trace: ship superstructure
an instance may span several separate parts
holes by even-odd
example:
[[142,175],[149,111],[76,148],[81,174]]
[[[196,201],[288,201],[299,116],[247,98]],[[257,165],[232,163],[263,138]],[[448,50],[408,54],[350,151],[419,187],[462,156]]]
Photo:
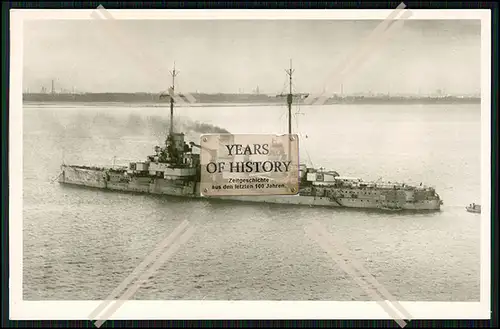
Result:
[[[194,142],[186,143],[184,133],[175,132],[173,123],[175,78],[178,73],[175,68],[172,72],[172,85],[169,90],[170,110],[170,129],[163,145],[154,147],[154,154],[148,156],[144,161],[132,162],[126,167],[117,167],[103,168],[72,165],[62,165],[59,183],[85,186],[118,191],[127,191],[197,198],[214,198],[248,202],[271,203],[370,209],[399,210],[439,210],[443,202],[433,188],[397,183],[366,182],[359,178],[343,177],[333,170],[318,169],[301,164],[299,169],[300,185],[298,195],[288,196],[276,195],[254,196],[200,196],[200,154],[193,151],[202,147]],[[288,131],[291,135],[292,102],[295,96],[292,92],[292,75],[294,71],[291,66],[287,71],[290,81],[290,90],[286,96],[288,108]],[[286,156],[281,144],[270,148],[277,157]]]

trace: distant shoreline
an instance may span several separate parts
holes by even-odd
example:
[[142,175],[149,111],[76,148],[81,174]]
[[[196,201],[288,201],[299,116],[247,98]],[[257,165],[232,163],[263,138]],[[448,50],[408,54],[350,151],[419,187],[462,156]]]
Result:
[[[28,103],[100,103],[107,104],[111,103],[122,104],[142,104],[146,106],[153,106],[160,107],[169,106],[169,97],[161,98],[159,94],[137,93],[102,93],[68,94],[53,94],[32,93],[28,94],[23,94],[23,102]],[[465,97],[453,96],[431,97],[379,96],[345,96],[343,97],[333,96],[320,103],[323,105],[336,104],[368,104],[372,105],[381,104],[481,104],[481,97]],[[200,105],[208,106],[265,106],[286,104],[286,98],[282,97],[256,94],[191,94],[190,98],[197,100],[189,105],[194,106]],[[188,98],[182,95],[178,95],[185,103],[189,103]],[[183,104],[178,102],[177,106],[183,106]],[[305,102],[302,100],[299,104]]]

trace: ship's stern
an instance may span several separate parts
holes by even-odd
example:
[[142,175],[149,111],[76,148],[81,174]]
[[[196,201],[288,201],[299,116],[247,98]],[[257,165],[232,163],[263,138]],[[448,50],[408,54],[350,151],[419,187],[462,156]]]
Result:
[[427,210],[431,210],[440,211],[443,204],[443,200],[441,199],[440,195],[433,190],[430,191],[431,195],[428,198],[425,203],[425,207]]
[[435,192],[436,210],[440,210],[441,205],[443,205],[443,203],[444,203],[442,199],[441,199],[439,194]]
[[440,211],[443,201],[438,193],[432,188],[420,188],[416,187],[418,188],[409,193],[410,199],[405,203],[404,209],[410,210],[423,211]]
[[60,173],[58,179],[59,183],[65,184],[86,186],[91,187],[102,188],[106,188],[106,177],[105,179],[106,171],[102,168],[98,168],[81,166],[67,165],[61,165]]

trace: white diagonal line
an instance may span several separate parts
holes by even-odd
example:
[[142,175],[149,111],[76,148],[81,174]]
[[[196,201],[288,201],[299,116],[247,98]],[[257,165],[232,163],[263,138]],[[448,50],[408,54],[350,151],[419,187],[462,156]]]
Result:
[[177,94],[172,97],[174,99],[174,103],[178,104],[179,105],[184,105],[188,104],[184,101],[183,97]]
[[181,245],[187,242],[195,232],[196,228],[190,226],[185,233],[181,235],[177,241],[161,255],[159,259],[154,262],[147,272],[143,273],[136,283],[129,288],[115,303],[112,307],[103,314],[102,319],[97,321],[94,323],[98,328],[112,315],[128,300],[131,298],[144,282],[146,282],[163,264],[167,260],[171,257],[177,252]]
[[368,48],[373,44],[379,41],[380,38],[386,33],[387,29],[392,22],[392,20],[407,6],[402,2],[393,12],[376,27],[364,41],[359,48],[348,57],[341,63],[337,66],[336,72],[340,71],[341,72],[345,71],[349,67],[355,62],[360,53]]
[[[406,11],[405,13],[386,29],[384,33],[380,37],[380,38],[372,47],[364,49],[364,51],[359,53],[358,59],[358,63],[354,63],[348,68],[352,68],[351,71],[347,70],[341,74],[341,78],[347,78],[348,73],[353,73],[352,70],[356,70],[360,68],[365,60],[370,54],[374,54],[378,50],[383,47],[390,38],[396,31],[401,29],[404,23],[407,18],[411,17],[412,13],[410,11]],[[358,64],[360,65],[353,65]]]
[[189,94],[185,94],[183,93],[184,98],[186,98],[189,104],[194,103],[198,102],[197,101],[195,97],[188,93]]
[[366,45],[365,49],[357,53],[356,61],[352,60],[350,63],[350,65],[341,72],[340,77],[343,77],[350,73],[348,69],[356,69],[360,67],[364,60],[369,54],[373,54],[375,52],[374,50],[380,49],[390,37],[392,35],[399,29],[403,27],[404,21],[412,15],[411,11],[406,11],[381,34],[379,35],[378,39]]
[[358,283],[364,290],[366,292],[372,296],[372,297],[400,326],[404,328],[406,326],[406,322],[402,319],[400,315],[395,312],[385,301],[382,301],[376,291],[369,287],[366,282],[361,279],[359,275],[346,263],[330,250],[331,247],[324,237],[321,236],[319,232],[315,232],[315,228],[306,228],[306,231],[310,237],[314,239],[335,261],[338,265]]
[[100,17],[98,13],[102,14],[105,18],[106,19],[116,19],[101,5],[99,5],[96,10],[98,11],[92,11],[91,17],[97,19],[102,19],[104,18]]
[[189,224],[189,222],[185,220],[174,229],[171,234],[159,243],[153,252],[148,255],[133,271],[126,279],[121,282],[119,286],[114,289],[111,293],[89,316],[90,319],[95,319],[109,304],[113,302],[112,300],[116,298],[120,292],[124,289],[141,273],[159,256],[161,252],[173,242],[177,239],[180,234]]
[[[376,53],[387,44],[387,41],[394,35],[396,31],[401,30],[404,23],[404,19],[408,18],[412,15],[410,11],[407,11],[395,22],[381,35],[379,40],[371,47],[366,49],[358,54],[357,58],[357,62],[351,62],[351,65],[348,67],[333,80],[339,87],[341,83],[346,83],[350,79],[354,78],[355,73],[368,61],[368,59]],[[323,105],[325,101],[329,98],[329,95],[322,95],[312,104],[317,105]],[[316,99],[313,96],[312,100]]]
[[[132,49],[131,52],[127,51],[128,55],[133,57],[136,61],[136,63],[160,63],[163,62],[150,57],[156,57],[149,53],[148,54],[149,59],[145,57],[144,53],[140,51],[141,47],[131,46],[123,49]],[[117,22],[118,20],[114,17],[101,5],[99,5],[96,10],[92,12],[91,17],[95,19],[102,20],[108,20],[112,22]],[[123,46],[125,44],[130,44],[129,40],[127,37],[117,30],[115,25],[112,25],[109,29],[113,35],[111,39],[115,42],[117,42]],[[186,94],[184,95],[188,102],[180,97],[174,96],[174,102],[184,106],[188,106],[191,104],[196,102],[196,98],[191,95]],[[160,79],[160,72],[154,66],[148,65],[141,66],[150,73],[159,77]],[[100,13],[104,17],[99,16]]]
[[184,98],[191,100],[193,100],[192,103],[196,102],[196,99],[192,96],[189,98],[185,96],[187,95],[182,94],[182,96],[179,94],[175,94],[175,91],[171,88],[169,88],[168,95],[175,101],[173,102],[179,105],[187,105],[187,104],[184,100]]
[[[334,72],[333,77],[338,81],[343,81],[337,78],[339,74],[346,74],[346,68],[352,67],[356,63],[357,58],[362,51],[368,49],[370,45],[374,44],[378,44],[380,40],[387,31],[387,27],[392,21],[406,6],[404,3],[401,3],[386,19],[379,24],[357,49],[348,56],[346,58],[343,62],[339,64]],[[324,97],[325,92],[323,91],[322,93],[314,95],[311,97],[306,98],[305,103],[310,104],[315,98],[320,97],[324,101]]]
[[388,28],[393,22],[397,15],[401,13],[406,6],[404,3],[401,3],[391,14],[376,27],[364,41],[361,45],[361,47],[356,50],[353,54],[355,56],[350,56],[345,60],[343,64],[338,65],[338,70],[345,70],[348,66],[354,62],[361,51],[365,51],[370,48],[372,44],[377,44],[380,39],[386,32]]
[[[403,328],[407,324],[396,311],[387,304],[387,301],[382,300],[375,290],[374,290],[343,260],[335,253],[331,249],[332,247],[324,233],[318,226],[313,224],[306,228],[305,229],[306,233],[312,238],[334,259],[336,263],[358,283],[366,292],[370,294],[385,311]],[[403,309],[403,314],[408,312],[401,307],[395,306],[391,304],[391,305],[399,310]],[[390,297],[388,301],[392,302],[396,298]],[[367,274],[369,278],[371,276]]]
[[[371,284],[378,289],[379,293],[389,300],[394,303],[394,307],[398,309],[407,319],[411,319],[411,316],[407,310],[397,301],[395,297],[368,272],[361,264],[351,257],[350,260],[351,262],[358,271],[362,272],[363,275],[367,277]],[[336,243],[331,235],[327,233],[326,229],[317,222],[312,224],[318,231],[323,232],[324,237],[329,241],[331,245],[335,247],[338,250],[344,255],[349,255],[349,252],[344,248],[343,248],[341,243]]]
[[[379,24],[357,49],[348,56],[342,63],[338,65],[336,69],[333,73],[334,83],[344,83],[339,77],[343,77],[349,73],[348,69],[361,64],[359,58],[361,54],[364,54],[370,51],[371,47],[380,47],[380,41],[384,39],[385,34],[390,30],[387,27],[406,6],[403,2],[383,21]],[[329,97],[324,95],[324,91],[320,93],[311,95],[304,100],[304,104],[309,105],[313,103],[316,104],[323,104]],[[411,11],[406,11],[397,21],[408,18],[412,15]],[[397,27],[401,27],[400,23]],[[394,23],[390,26],[394,25]]]

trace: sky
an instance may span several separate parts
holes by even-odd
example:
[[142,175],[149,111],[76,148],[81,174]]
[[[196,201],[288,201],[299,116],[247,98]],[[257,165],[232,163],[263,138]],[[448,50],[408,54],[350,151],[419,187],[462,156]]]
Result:
[[464,20],[409,20],[385,42],[378,41],[368,49],[366,60],[352,62],[356,69],[337,82],[332,78],[339,77],[338,70],[346,60],[360,53],[358,48],[367,44],[365,40],[381,21],[372,20],[170,20],[42,20],[24,22],[23,89],[38,93],[44,85],[50,91],[52,79],[57,90],[64,89],[85,92],[163,92],[171,85],[170,71],[174,64],[179,73],[176,79],[176,90],[180,92],[230,93],[251,92],[258,87],[260,92],[272,94],[285,92],[287,80],[285,69],[289,68],[291,58],[294,71],[294,91],[308,93],[322,92],[339,93],[342,87],[344,94],[366,93],[415,94],[434,94],[439,90],[447,94],[480,94],[480,21]]

